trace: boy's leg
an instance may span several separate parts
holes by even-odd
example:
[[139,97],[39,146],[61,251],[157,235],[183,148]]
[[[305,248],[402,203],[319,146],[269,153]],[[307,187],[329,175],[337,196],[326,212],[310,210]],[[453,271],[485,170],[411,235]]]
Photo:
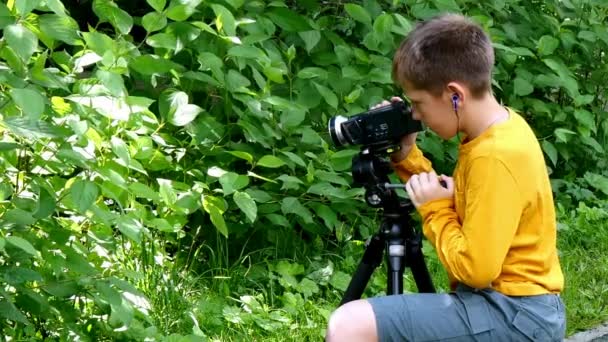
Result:
[[483,297],[469,298],[464,301],[454,294],[405,294],[370,298],[351,302],[344,305],[335,311],[332,315],[329,322],[326,340],[330,342],[337,341],[428,341],[432,340],[441,341],[493,341],[492,336],[493,323],[488,312],[488,304]]
[[432,294],[422,293],[376,297],[350,302],[336,310],[330,319],[326,341],[447,341],[451,342],[466,341],[510,342],[515,341],[561,341],[564,335],[565,325],[565,312],[563,304],[558,295],[546,295],[519,297],[509,297],[492,290],[471,291],[462,285],[459,291],[446,294]]
[[337,310],[333,312],[329,320],[326,336],[326,342],[332,342],[339,341],[360,342],[366,341],[373,342],[378,341],[377,334],[376,321],[372,307],[367,300],[356,300],[340,306]]

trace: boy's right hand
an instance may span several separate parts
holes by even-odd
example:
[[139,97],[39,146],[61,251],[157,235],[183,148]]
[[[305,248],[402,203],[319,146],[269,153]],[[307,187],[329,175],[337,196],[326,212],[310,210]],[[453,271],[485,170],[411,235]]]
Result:
[[[400,150],[395,152],[391,155],[391,159],[394,163],[398,163],[407,158],[409,153],[416,142],[417,132],[415,132],[410,134],[403,136],[400,143]],[[374,109],[383,106],[389,105],[393,102],[400,101],[404,101],[398,97],[392,97],[390,102],[386,100],[376,105],[371,107],[370,109]]]

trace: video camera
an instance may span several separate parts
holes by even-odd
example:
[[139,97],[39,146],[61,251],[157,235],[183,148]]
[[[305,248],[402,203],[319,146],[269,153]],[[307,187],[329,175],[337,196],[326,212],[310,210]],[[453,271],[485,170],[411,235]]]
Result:
[[336,147],[340,147],[348,145],[361,145],[375,149],[393,146],[398,146],[402,137],[408,134],[422,130],[422,125],[420,121],[413,119],[411,109],[402,101],[394,101],[389,105],[379,107],[353,116],[349,118],[340,115],[330,119],[328,125],[330,135],[333,142]]

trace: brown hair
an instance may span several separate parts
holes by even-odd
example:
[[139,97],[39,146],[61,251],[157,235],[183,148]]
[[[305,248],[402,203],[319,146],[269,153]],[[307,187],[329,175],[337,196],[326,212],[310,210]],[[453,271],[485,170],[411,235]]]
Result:
[[446,84],[452,81],[462,82],[468,86],[473,96],[477,98],[481,97],[491,89],[492,70],[494,62],[494,53],[491,41],[481,27],[463,16],[455,14],[445,14],[419,24],[414,29],[401,44],[394,57],[392,70],[393,80],[402,86],[406,81],[416,88],[428,91],[437,96],[440,95]]

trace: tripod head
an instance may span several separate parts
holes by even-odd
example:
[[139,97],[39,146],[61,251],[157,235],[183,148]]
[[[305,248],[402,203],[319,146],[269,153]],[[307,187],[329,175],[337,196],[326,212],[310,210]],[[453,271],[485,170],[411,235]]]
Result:
[[360,153],[353,158],[351,172],[352,170],[353,181],[355,185],[362,186],[366,189],[365,196],[366,203],[370,206],[376,208],[382,207],[387,213],[394,213],[404,206],[410,206],[412,202],[403,198],[399,198],[393,188],[402,186],[386,186],[391,185],[388,176],[393,171],[390,164],[386,157],[389,150],[394,148],[390,145],[372,145],[370,146],[362,146]]

